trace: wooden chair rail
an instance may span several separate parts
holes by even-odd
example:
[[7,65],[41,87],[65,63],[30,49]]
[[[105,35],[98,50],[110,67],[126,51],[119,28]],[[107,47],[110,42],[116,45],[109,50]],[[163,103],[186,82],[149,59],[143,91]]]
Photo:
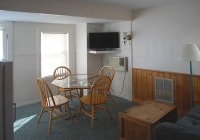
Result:
[[[187,113],[191,108],[190,91],[190,76],[189,74],[174,72],[163,71],[146,69],[138,68],[133,68],[132,71],[132,89],[133,87],[132,94],[132,101],[139,101],[147,99],[155,99],[155,77],[173,79],[174,87],[174,104],[177,105],[178,113],[183,115]],[[200,104],[200,75],[193,75],[194,101],[194,105]]]

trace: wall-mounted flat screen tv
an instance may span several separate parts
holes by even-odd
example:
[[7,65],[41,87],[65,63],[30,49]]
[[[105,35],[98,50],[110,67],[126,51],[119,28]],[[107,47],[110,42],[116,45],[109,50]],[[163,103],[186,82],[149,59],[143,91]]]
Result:
[[119,43],[119,33],[117,32],[100,32],[98,33],[89,33],[89,46],[90,50],[110,50],[120,48]]

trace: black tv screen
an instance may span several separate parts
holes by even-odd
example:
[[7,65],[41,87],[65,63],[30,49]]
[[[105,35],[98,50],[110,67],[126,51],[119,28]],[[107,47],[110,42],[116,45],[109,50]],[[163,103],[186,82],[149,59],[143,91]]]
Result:
[[92,50],[106,50],[119,48],[119,33],[117,32],[102,32],[98,33],[89,33],[89,48]]

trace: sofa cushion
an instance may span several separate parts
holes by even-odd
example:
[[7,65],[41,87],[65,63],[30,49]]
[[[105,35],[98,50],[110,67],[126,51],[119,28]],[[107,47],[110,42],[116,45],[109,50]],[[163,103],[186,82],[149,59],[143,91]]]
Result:
[[189,129],[194,130],[196,130],[200,131],[200,120],[195,119],[187,116],[186,116],[182,118],[175,123],[175,124],[180,126],[188,130]]
[[182,127],[172,123],[167,122],[163,122],[165,123],[162,123],[156,126],[153,130],[153,140],[200,140],[200,133],[197,131],[196,130],[194,131],[190,129],[188,129],[188,130]]
[[185,115],[187,116],[195,119],[200,120],[200,105],[198,105],[194,107]]
[[200,140],[200,105],[196,105],[198,106],[193,107],[186,115],[175,123],[175,124],[167,122],[162,123],[156,126],[153,130],[153,136],[154,140]]

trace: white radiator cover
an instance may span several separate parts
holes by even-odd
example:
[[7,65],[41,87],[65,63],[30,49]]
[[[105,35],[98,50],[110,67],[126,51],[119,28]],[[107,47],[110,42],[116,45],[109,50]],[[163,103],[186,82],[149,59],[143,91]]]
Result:
[[173,80],[171,79],[163,78],[155,77],[155,100],[157,100],[169,103],[174,104],[174,95]]

